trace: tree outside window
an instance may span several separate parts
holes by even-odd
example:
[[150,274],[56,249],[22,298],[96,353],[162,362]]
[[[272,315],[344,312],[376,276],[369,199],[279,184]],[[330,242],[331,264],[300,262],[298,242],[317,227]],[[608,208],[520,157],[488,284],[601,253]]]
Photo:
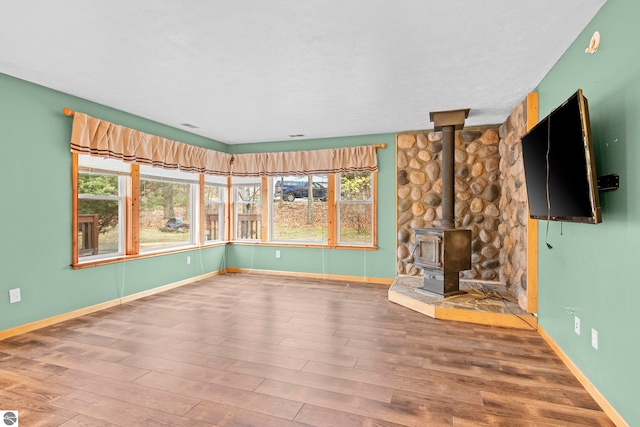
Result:
[[261,221],[262,215],[261,188],[261,184],[249,184],[241,185],[234,185],[235,217],[235,238],[239,240],[259,240],[262,238]]
[[368,172],[355,172],[355,173],[340,174],[340,192],[338,200],[339,244],[349,244],[364,245],[373,243],[373,193],[372,174]]
[[78,159],[77,192],[78,196],[77,205],[77,258],[83,260],[98,259],[123,253],[124,207],[124,200],[126,184],[126,177],[129,172],[129,166],[118,161],[79,154]]

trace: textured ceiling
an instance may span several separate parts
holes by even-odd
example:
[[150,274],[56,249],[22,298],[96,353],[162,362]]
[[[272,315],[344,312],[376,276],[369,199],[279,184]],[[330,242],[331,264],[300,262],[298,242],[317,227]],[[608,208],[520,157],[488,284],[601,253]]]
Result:
[[[157,0],[12,0],[0,2],[0,72],[33,82],[226,143],[260,142],[290,139],[289,135],[305,135],[299,139],[384,133],[430,128],[429,111],[472,108],[466,125],[500,123],[539,82],[597,12],[605,0],[454,0],[324,0],[217,1]],[[185,128],[184,123],[195,125],[198,129]]]

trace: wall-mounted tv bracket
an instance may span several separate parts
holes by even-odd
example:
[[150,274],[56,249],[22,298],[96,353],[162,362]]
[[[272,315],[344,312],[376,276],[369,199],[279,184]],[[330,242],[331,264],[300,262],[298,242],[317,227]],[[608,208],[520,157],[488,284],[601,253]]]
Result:
[[615,174],[608,175],[597,177],[597,184],[598,190],[604,192],[617,190],[619,187],[619,175]]

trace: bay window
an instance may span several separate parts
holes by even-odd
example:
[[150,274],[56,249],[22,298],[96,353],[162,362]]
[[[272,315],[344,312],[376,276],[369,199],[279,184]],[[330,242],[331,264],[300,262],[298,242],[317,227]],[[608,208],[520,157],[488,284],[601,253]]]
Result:
[[66,109],[65,114],[74,116],[70,147],[72,156],[72,268],[79,268],[138,257],[152,256],[218,242],[256,242],[283,245],[376,248],[376,212],[377,148],[385,148],[385,144],[302,151],[230,154],[165,139]]
[[230,186],[228,177],[191,173],[128,163],[114,159],[76,155],[75,204],[74,266],[98,264],[124,258],[177,250],[182,248],[232,240],[282,244],[315,245],[334,247],[376,247],[375,172],[360,172],[322,175],[265,177],[232,177]]

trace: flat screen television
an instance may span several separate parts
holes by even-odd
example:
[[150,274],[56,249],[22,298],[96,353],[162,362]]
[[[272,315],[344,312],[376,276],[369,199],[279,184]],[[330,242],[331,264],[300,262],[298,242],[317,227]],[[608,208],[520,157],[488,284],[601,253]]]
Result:
[[578,89],[572,96],[543,119],[522,138],[523,161],[530,214],[531,219],[562,221],[595,224],[602,222],[596,171],[594,159],[592,138],[587,100],[583,95],[582,90]]

